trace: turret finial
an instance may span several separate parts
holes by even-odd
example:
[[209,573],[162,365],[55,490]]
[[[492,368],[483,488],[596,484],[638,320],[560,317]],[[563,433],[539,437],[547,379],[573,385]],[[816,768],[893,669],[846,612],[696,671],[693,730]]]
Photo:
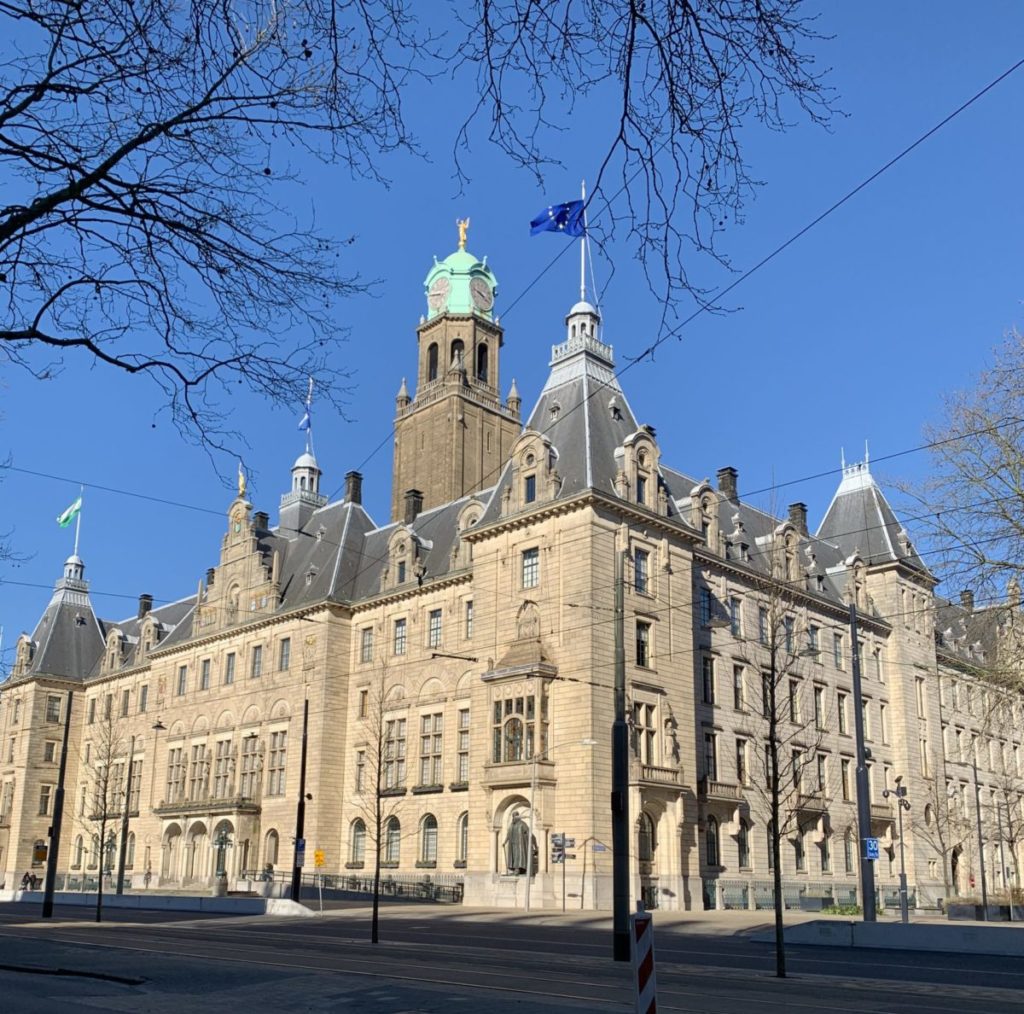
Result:
[[468,230],[470,223],[470,218],[457,219],[456,222],[459,234],[459,250],[465,250]]

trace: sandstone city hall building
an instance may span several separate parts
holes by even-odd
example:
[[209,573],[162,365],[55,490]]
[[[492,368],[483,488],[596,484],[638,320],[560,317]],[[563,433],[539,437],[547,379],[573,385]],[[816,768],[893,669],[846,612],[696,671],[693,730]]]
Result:
[[[423,880],[458,886],[467,904],[522,906],[528,878],[510,867],[512,823],[532,828],[537,868],[530,901],[535,908],[561,905],[564,876],[570,907],[611,908],[611,788],[616,560],[625,558],[624,631],[631,748],[629,784],[632,896],[667,909],[770,906],[772,897],[765,748],[768,732],[766,680],[774,679],[782,782],[782,880],[787,904],[857,898],[854,710],[862,706],[880,895],[891,902],[899,869],[899,824],[890,789],[907,787],[902,843],[913,902],[976,893],[982,849],[991,891],[1020,876],[1021,704],[988,676],[1018,621],[1019,608],[939,600],[934,578],[864,462],[845,467],[829,508],[814,530],[800,502],[770,515],[744,501],[737,471],[722,466],[714,480],[687,474],[676,449],[659,444],[657,410],[626,396],[598,310],[585,300],[571,306],[542,391],[521,395],[503,376],[496,276],[462,244],[427,274],[425,314],[405,352],[408,365],[396,399],[391,518],[372,518],[362,504],[360,474],[348,473],[343,500],[327,501],[317,460],[307,449],[284,476],[277,518],[238,489],[195,591],[159,607],[142,594],[136,615],[120,618],[96,613],[82,558],[69,557],[34,630],[19,637],[13,671],[0,690],[0,878],[13,889],[27,870],[40,875],[53,814],[62,733],[73,693],[58,885],[85,887],[119,861],[124,809],[128,810],[124,866],[133,889],[210,888],[222,865],[231,882],[292,868],[304,717],[307,723],[305,873],[322,851],[322,873],[339,883],[372,873],[378,840],[385,876],[404,886]],[[863,665],[862,701],[853,698],[852,648]],[[564,866],[552,849],[558,834],[576,839]],[[859,614],[856,645],[851,643],[851,602]]]

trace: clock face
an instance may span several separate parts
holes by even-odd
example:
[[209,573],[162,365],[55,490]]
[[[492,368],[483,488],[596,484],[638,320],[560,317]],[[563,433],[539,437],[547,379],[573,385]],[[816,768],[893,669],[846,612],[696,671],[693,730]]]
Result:
[[450,289],[450,280],[444,276],[436,279],[430,288],[428,295],[428,303],[431,309],[437,311],[443,310],[447,305]]
[[479,309],[485,311],[490,310],[494,303],[493,293],[490,287],[484,279],[480,278],[473,278],[470,284],[471,295],[475,306]]

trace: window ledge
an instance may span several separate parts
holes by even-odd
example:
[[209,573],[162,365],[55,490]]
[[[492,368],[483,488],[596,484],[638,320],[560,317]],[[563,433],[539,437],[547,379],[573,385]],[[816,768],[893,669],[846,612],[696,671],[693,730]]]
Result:
[[467,866],[467,862],[464,858],[459,860],[455,860],[453,864],[453,868],[458,869],[465,869]]
[[391,797],[395,797],[406,796],[408,789],[402,785],[401,787],[395,787],[383,789],[379,792],[382,798]]
[[436,869],[437,864],[436,861],[430,860],[418,860],[415,865],[417,869]]
[[411,791],[413,795],[418,795],[439,793],[443,792],[444,788],[443,784],[432,784],[428,785],[418,785],[413,787]]
[[449,784],[449,791],[454,792],[463,792],[468,791],[469,786],[469,782],[453,782]]
[[359,870],[363,869],[365,865],[363,861],[352,861],[345,863],[345,869],[355,870]]
[[398,861],[383,861],[380,863],[381,869],[397,869],[400,864]]

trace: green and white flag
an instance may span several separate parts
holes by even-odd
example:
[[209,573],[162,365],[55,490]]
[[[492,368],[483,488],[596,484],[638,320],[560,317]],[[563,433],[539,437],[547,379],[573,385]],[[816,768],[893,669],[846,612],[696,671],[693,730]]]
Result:
[[64,528],[68,527],[80,512],[82,505],[82,497],[80,496],[57,517],[57,522],[60,527]]

